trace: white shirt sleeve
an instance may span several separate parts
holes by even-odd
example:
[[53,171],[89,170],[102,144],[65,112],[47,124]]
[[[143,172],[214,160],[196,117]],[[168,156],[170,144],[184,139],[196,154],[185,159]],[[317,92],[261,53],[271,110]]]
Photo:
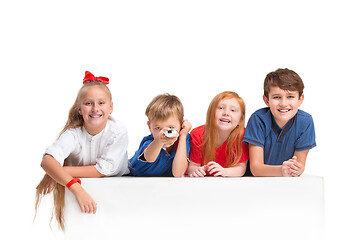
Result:
[[63,165],[64,161],[74,150],[76,146],[75,142],[76,140],[74,132],[70,130],[66,130],[55,142],[46,149],[45,154],[51,155],[53,157],[62,165]]
[[123,125],[120,125],[120,128],[113,131],[107,132],[106,136],[103,137],[106,139],[106,144],[101,150],[100,157],[96,159],[95,168],[102,174],[107,176],[122,175],[129,173],[128,164],[128,157],[127,153],[128,143],[128,137],[126,129]]

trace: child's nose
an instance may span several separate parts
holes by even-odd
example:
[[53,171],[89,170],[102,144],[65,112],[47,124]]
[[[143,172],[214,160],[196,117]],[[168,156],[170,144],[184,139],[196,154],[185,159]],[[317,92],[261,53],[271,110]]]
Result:
[[286,106],[287,104],[287,99],[286,98],[282,98],[280,102],[281,106]]
[[223,115],[228,116],[229,116],[229,110],[225,109],[224,110]]
[[99,105],[98,104],[94,104],[92,109],[93,111],[97,111],[99,109]]

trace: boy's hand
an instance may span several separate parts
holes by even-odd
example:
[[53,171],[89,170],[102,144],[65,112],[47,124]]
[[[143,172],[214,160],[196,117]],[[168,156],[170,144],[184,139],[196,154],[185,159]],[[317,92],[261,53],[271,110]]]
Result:
[[291,160],[293,160],[291,159],[287,161],[285,161],[283,162],[281,170],[282,170],[282,176],[285,177],[290,177],[292,176],[291,173],[290,169],[292,164],[293,164]]
[[185,136],[185,138],[190,131],[192,127],[191,123],[187,120],[183,120],[183,121],[180,132],[179,133],[180,136]]
[[178,137],[174,137],[170,138],[165,135],[164,130],[163,128],[160,132],[160,133],[157,138],[158,139],[154,139],[157,140],[162,143],[162,147],[169,147],[171,146],[176,142],[177,138]]
[[301,175],[304,171],[304,167],[305,167],[304,165],[297,161],[297,157],[296,156],[292,156],[294,157],[290,160],[288,160],[292,162],[292,163],[289,170],[290,170],[290,173],[292,177],[297,177]]
[[288,177],[297,177],[301,175],[304,171],[305,166],[299,162],[297,161],[297,157],[295,156],[293,156],[291,160],[290,158],[288,161],[283,162],[282,168],[282,172],[283,176]]

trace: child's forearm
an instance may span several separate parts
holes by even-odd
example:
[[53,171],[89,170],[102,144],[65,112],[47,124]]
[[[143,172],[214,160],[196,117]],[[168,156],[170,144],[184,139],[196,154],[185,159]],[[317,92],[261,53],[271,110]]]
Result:
[[176,153],[173,161],[172,172],[174,177],[179,177],[183,176],[186,171],[188,166],[186,146],[186,135],[184,136],[180,136],[179,138],[179,142],[178,144]]
[[249,144],[250,169],[251,171],[254,176],[260,176],[264,177],[269,176],[282,176],[282,166],[276,166],[268,165],[264,164],[264,155],[263,148],[260,147],[252,144]]
[[252,173],[254,176],[265,177],[271,177],[269,176],[279,177],[283,176],[282,173],[282,165],[275,165],[277,166],[262,164],[250,164],[250,168]]
[[155,139],[154,141],[150,143],[150,144],[144,151],[144,157],[147,162],[152,162],[156,161],[157,158],[162,148],[163,144],[162,142],[158,141]]
[[[41,167],[46,171],[46,173],[58,183],[64,186],[73,178],[60,164],[56,159],[49,155],[45,155],[41,163]],[[82,212],[91,213],[95,213],[97,208],[95,201],[91,197],[82,187],[77,181],[68,188],[75,196],[78,202]]]
[[98,170],[94,167],[96,166],[65,166],[64,168],[66,172],[70,174],[72,177],[76,177],[93,178],[97,178],[106,176],[97,171]]
[[245,174],[247,161],[246,162],[240,163],[241,164],[233,167],[226,168],[226,177],[240,177],[244,175]]
[[74,177],[72,176],[64,170],[64,169],[56,159],[49,155],[45,155],[41,163],[41,166],[48,175],[52,178],[58,183],[64,186]]

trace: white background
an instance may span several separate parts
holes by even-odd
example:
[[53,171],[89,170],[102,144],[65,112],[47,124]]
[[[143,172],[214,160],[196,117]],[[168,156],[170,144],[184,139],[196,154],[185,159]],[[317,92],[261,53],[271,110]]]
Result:
[[[312,114],[315,122],[317,147],[309,152],[305,173],[325,176],[325,192],[326,238],[331,239],[352,239],[358,235],[359,198],[359,157],[357,153],[359,132],[357,105],[359,86],[359,28],[360,17],[356,1],[212,1],[140,1],[123,1],[16,1],[0,3],[0,23],[1,135],[1,221],[0,232],[5,236],[24,237],[42,239],[61,238],[57,231],[51,232],[48,227],[50,201],[44,201],[37,218],[33,224],[35,188],[44,173],[39,164],[45,148],[54,141],[66,122],[68,112],[82,83],[85,71],[89,70],[95,75],[109,77],[114,103],[113,116],[127,124],[130,139],[129,154],[131,158],[143,136],[148,133],[144,111],[151,99],[158,94],[168,92],[177,95],[183,102],[186,117],[195,127],[204,123],[208,104],[215,95],[225,90],[235,91],[246,101],[247,118],[257,109],[265,106],[262,100],[262,84],[267,73],[280,67],[295,70],[302,78],[305,84],[305,100],[301,108]],[[301,226],[295,226],[294,233],[301,230]]]

